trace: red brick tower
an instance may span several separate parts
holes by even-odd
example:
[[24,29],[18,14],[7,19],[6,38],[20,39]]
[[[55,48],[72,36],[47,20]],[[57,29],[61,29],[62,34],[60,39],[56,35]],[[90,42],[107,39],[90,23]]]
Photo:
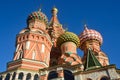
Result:
[[51,54],[50,58],[51,60],[50,61],[50,65],[52,66],[57,64],[58,62],[58,58],[59,58],[61,54],[60,50],[56,45],[57,39],[60,35],[64,33],[65,31],[59,21],[57,17],[58,9],[54,7],[53,7],[52,11],[51,9],[52,17],[49,24],[48,31],[49,34],[52,40],[53,45],[51,51],[50,55]]
[[61,57],[59,59],[59,64],[70,64],[71,65],[82,64],[82,62],[80,56],[78,56],[77,51],[77,47],[79,47],[80,41],[77,35],[71,32],[65,32],[65,33],[61,35],[58,39],[57,44],[60,48],[61,50]]
[[85,27],[84,31],[81,33],[79,37],[81,42],[80,43],[80,49],[84,51],[84,55],[82,61],[84,62],[86,58],[88,49],[91,48],[93,50],[94,54],[97,58],[103,67],[104,66],[109,65],[109,61],[107,55],[103,52],[101,51],[100,46],[102,45],[103,39],[100,33],[95,30],[91,29],[88,29],[86,25],[83,27]]
[[50,55],[50,53],[52,45],[51,39],[46,30],[47,24],[48,24],[48,20],[45,14],[42,13],[40,9],[39,11],[34,12],[29,15],[27,19],[27,28],[23,29],[17,36],[16,43],[16,51],[14,55],[13,61],[9,63],[8,64],[8,70],[17,69],[24,69],[33,70],[37,71],[42,68],[49,67]]

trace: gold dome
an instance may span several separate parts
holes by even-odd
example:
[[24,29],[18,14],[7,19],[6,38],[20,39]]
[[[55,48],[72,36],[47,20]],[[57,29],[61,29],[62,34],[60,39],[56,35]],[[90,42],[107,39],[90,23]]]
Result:
[[53,7],[52,11],[58,12],[58,9],[55,7]]

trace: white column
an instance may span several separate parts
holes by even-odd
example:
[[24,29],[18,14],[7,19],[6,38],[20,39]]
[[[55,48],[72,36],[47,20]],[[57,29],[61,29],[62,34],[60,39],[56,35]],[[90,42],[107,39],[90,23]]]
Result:
[[12,80],[13,74],[12,72],[10,75],[10,79],[8,80]]
[[31,74],[31,80],[34,80],[34,76],[35,75]]
[[23,80],[26,80],[27,73],[26,75],[24,72]]
[[18,79],[19,74],[17,73],[16,72],[15,80],[19,80]]

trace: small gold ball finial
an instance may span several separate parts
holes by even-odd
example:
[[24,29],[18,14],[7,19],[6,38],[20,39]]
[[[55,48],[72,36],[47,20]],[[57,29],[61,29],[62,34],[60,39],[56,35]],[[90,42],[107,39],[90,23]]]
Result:
[[57,14],[58,10],[56,7],[53,7],[52,10],[52,14],[55,15]]
[[52,10],[58,12],[58,9],[55,7],[54,6]]

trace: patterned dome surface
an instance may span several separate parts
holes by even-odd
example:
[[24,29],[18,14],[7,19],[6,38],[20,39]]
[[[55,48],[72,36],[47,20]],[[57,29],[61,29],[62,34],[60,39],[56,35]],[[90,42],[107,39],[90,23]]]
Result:
[[42,20],[47,24],[48,23],[48,19],[46,15],[45,14],[41,12],[41,10],[34,12],[29,15],[27,19],[27,23],[30,21],[28,20],[33,20],[37,19]]
[[86,27],[85,26],[85,30],[81,33],[79,37],[80,39],[80,44],[82,45],[85,41],[90,40],[95,40],[99,41],[100,45],[102,44],[103,40],[103,39],[100,33],[95,30],[91,29],[89,29]]
[[57,41],[57,46],[61,46],[62,43],[67,42],[71,42],[75,43],[77,47],[79,47],[80,41],[77,35],[71,32],[66,32],[60,36]]

